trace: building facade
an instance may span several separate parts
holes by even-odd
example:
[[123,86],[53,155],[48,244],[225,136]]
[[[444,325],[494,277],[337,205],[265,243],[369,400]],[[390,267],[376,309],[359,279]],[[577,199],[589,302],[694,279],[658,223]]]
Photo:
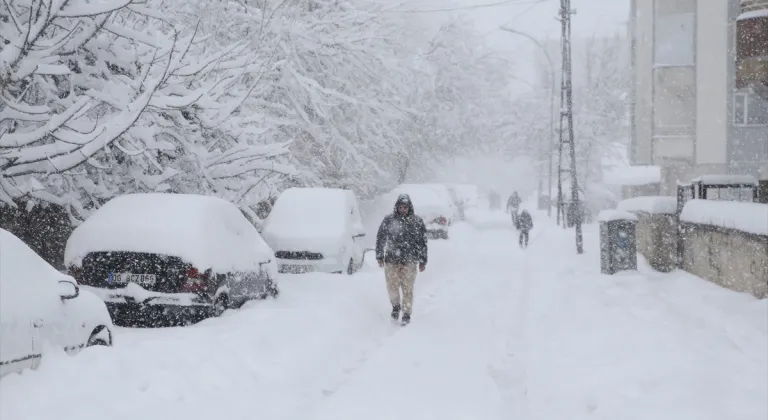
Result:
[[697,175],[733,173],[768,178],[768,0],[631,0],[629,32],[632,44],[633,84],[632,89],[633,99],[630,161],[636,165],[659,165],[662,169],[662,194],[674,193],[677,182],[686,182]]

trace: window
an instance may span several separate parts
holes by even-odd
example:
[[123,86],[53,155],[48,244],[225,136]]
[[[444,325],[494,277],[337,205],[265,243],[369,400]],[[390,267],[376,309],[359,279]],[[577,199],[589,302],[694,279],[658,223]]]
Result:
[[654,6],[654,10],[657,17],[683,13],[693,13],[696,9],[696,0],[656,0]]
[[659,67],[654,70],[654,88],[653,92],[654,114],[654,127],[693,127],[695,123],[696,100],[694,71],[693,67]]
[[695,22],[696,0],[656,0],[654,6],[654,64],[665,66],[693,66],[695,59]]
[[655,19],[654,50],[654,63],[658,65],[667,66],[693,66],[695,63],[695,13],[682,13],[672,15],[660,16]]
[[743,126],[768,125],[768,101],[754,94],[745,92],[734,93],[733,116],[733,124],[737,126]]

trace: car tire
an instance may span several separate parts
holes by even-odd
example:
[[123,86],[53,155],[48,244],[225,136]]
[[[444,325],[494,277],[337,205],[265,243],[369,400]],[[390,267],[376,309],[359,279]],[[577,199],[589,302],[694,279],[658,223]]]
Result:
[[212,316],[217,317],[221,316],[226,310],[229,306],[229,300],[227,294],[222,294],[217,297],[212,306],[211,310]]
[[266,287],[264,292],[259,295],[259,298],[262,300],[266,299],[271,296],[275,300],[279,295],[279,289],[275,283],[269,278],[266,283]]
[[95,328],[88,340],[85,347],[100,346],[107,346],[108,348],[112,344],[105,339],[99,336],[100,332],[107,330],[107,333],[110,337],[111,342],[111,335],[108,331],[106,327],[102,326],[98,326],[100,327]]

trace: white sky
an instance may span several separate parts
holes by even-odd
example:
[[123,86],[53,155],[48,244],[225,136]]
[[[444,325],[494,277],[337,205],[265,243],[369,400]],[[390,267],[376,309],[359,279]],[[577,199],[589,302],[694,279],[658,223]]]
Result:
[[[508,0],[508,4],[490,7],[479,7],[473,9],[449,12],[404,13],[408,18],[413,19],[428,30],[436,29],[441,22],[451,16],[451,13],[466,15],[472,19],[481,33],[486,33],[489,45],[516,56],[514,77],[532,82],[535,80],[534,67],[525,63],[532,61],[536,48],[531,41],[521,36],[498,30],[503,25],[528,34],[542,41],[548,37],[560,39],[560,23],[555,19],[559,8],[560,0]],[[619,30],[624,30],[629,15],[629,0],[571,0],[572,6],[577,12],[572,21],[572,32],[575,37],[615,33]],[[399,0],[405,2],[398,10],[427,10],[466,7],[499,3],[505,0]],[[526,88],[521,82],[521,88]]]

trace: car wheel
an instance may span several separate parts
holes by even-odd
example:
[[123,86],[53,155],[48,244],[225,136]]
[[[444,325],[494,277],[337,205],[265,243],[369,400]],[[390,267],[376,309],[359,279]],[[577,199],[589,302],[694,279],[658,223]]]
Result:
[[219,317],[225,312],[229,305],[229,301],[227,295],[221,294],[216,300],[213,304],[212,311],[212,315],[215,317]]
[[355,271],[354,261],[351,257],[347,268],[347,274],[350,275],[354,274],[356,270]]
[[268,281],[267,290],[268,292],[271,297],[276,299],[279,295],[279,289],[275,283],[271,280]]
[[[106,330],[106,327],[100,326],[93,331],[86,344],[86,347],[99,346],[110,346],[110,339],[106,339],[99,334]],[[111,337],[111,334],[107,331],[107,335]]]

